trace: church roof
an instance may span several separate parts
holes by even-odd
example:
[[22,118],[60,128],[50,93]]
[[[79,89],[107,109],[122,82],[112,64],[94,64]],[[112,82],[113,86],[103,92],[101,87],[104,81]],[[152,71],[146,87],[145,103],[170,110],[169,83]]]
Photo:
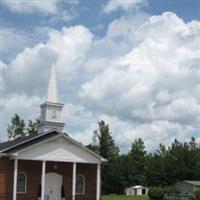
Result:
[[53,137],[57,135],[61,135],[68,139],[70,141],[75,145],[78,146],[84,151],[94,156],[100,160],[102,162],[107,160],[90,150],[67,135],[66,133],[61,132],[56,129],[51,129],[51,130],[44,132],[40,134],[37,134],[23,138],[20,138],[15,140],[2,143],[0,143],[0,154],[7,156],[8,155],[13,154],[18,151],[26,148],[35,144]]
[[200,181],[186,180],[179,182],[176,184],[187,183],[191,185],[198,186],[200,186]]
[[54,130],[50,130],[50,131],[39,134],[33,134],[33,135],[21,138],[17,138],[17,139],[1,143],[0,144],[0,153],[3,153],[8,151],[14,148],[16,148],[20,146],[22,146],[28,143],[28,144],[32,144],[34,142],[39,140],[43,140],[44,138],[48,138],[53,136],[59,133]]

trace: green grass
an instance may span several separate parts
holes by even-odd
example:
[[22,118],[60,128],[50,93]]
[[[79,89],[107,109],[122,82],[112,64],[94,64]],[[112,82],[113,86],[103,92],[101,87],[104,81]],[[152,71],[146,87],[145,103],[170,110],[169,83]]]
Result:
[[102,196],[102,200],[149,200],[149,198],[145,196],[141,197],[133,196],[117,195],[105,195],[107,196]]

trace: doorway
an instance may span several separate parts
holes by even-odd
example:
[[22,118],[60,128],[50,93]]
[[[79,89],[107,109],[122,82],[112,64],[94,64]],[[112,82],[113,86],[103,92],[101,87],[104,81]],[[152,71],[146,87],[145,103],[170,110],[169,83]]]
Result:
[[56,173],[47,173],[45,177],[45,200],[60,200],[61,198],[62,179],[62,175],[60,175]]

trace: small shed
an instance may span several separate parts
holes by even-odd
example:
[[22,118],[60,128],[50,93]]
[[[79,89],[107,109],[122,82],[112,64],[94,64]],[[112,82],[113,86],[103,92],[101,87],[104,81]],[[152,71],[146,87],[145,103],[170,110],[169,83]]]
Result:
[[128,195],[137,196],[143,196],[148,195],[148,188],[145,187],[140,185],[136,185],[136,186],[129,187],[125,189],[125,193],[128,197]]
[[200,189],[200,181],[193,181],[189,180],[186,180],[179,182],[175,184],[175,186],[181,194],[192,194],[193,190],[196,189]]

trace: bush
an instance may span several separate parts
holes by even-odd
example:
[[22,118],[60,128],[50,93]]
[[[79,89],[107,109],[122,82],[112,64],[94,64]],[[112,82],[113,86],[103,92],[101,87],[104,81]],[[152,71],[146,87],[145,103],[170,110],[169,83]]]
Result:
[[157,187],[153,187],[149,189],[148,194],[149,198],[153,200],[162,200],[165,193],[166,194],[176,194],[178,193],[176,189],[173,187],[163,187],[165,188]]
[[178,194],[178,190],[174,187],[168,186],[170,187],[167,187],[163,188],[163,193],[166,194]]
[[194,199],[195,200],[200,200],[200,189],[195,189],[192,194],[192,195]]
[[163,197],[164,192],[163,188],[157,187],[153,187],[149,189],[148,194],[149,198],[153,200],[161,200]]

